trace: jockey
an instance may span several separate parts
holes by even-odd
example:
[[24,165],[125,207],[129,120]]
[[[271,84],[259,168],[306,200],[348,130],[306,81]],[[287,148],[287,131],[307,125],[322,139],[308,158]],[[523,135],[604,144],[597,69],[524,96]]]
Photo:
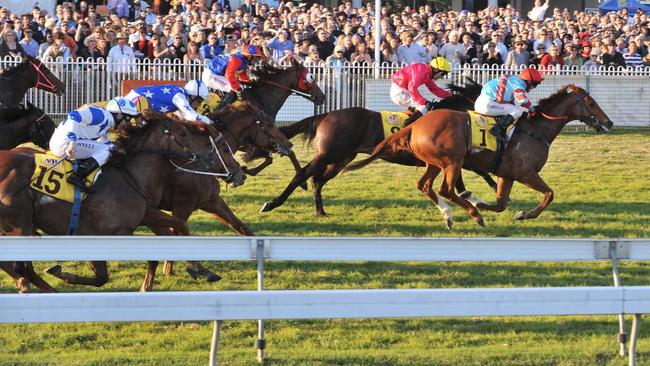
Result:
[[250,63],[257,57],[264,57],[262,51],[257,47],[253,45],[245,45],[241,53],[236,53],[225,55],[219,55],[212,60],[208,62],[202,74],[202,79],[210,89],[220,90],[227,93],[223,98],[215,111],[220,112],[237,99],[237,95],[241,92],[242,87],[239,81],[250,82],[247,70]]
[[445,98],[451,95],[449,92],[437,86],[434,80],[439,80],[451,71],[451,65],[445,58],[440,56],[433,59],[428,65],[424,63],[414,63],[394,73],[391,78],[391,87],[390,92],[391,100],[396,104],[416,108],[412,114],[405,122],[405,126],[413,122],[423,115],[429,110],[435,108],[435,103],[431,101],[426,101],[417,89],[424,84],[433,94],[439,98]]
[[149,108],[161,113],[174,112],[178,112],[181,118],[191,121],[199,121],[208,124],[212,124],[212,122],[208,117],[198,114],[192,106],[193,103],[207,98],[209,94],[208,88],[205,83],[200,80],[190,80],[183,88],[172,84],[145,86],[139,87],[134,89],[125,96],[134,103],[138,98],[143,97],[148,101]]
[[108,137],[108,131],[130,116],[140,116],[135,106],[128,98],[118,97],[109,101],[105,109],[97,106],[88,106],[69,112],[67,118],[56,127],[49,144],[51,152],[56,156],[80,160],[77,170],[68,177],[67,182],[80,187],[82,191],[88,192],[89,188],[85,184],[86,177],[94,170],[104,165],[110,156],[110,152],[113,146]]
[[544,79],[537,70],[530,68],[525,68],[518,75],[504,76],[491,80],[484,85],[481,92],[475,103],[475,111],[490,116],[502,116],[497,121],[495,126],[490,129],[490,133],[494,135],[500,142],[506,141],[506,131],[508,126],[519,119],[524,113],[534,110],[528,97],[527,92],[538,86]]

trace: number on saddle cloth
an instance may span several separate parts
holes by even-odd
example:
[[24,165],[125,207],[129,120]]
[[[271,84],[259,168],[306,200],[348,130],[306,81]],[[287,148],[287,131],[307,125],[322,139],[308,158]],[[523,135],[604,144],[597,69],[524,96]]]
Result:
[[492,151],[497,151],[497,142],[496,137],[492,135],[489,131],[496,123],[497,118],[491,116],[483,115],[473,111],[468,111],[470,117],[471,141],[471,147],[477,149],[486,149]]
[[[39,192],[66,202],[73,203],[75,190],[73,185],[67,182],[67,177],[72,174],[73,170],[72,163],[67,159],[61,162],[59,157],[49,154],[34,154],[35,165],[35,169],[31,180],[30,187]],[[90,186],[95,182],[101,170],[97,169],[89,174],[87,178],[86,183]],[[84,193],[82,198],[87,197]]]

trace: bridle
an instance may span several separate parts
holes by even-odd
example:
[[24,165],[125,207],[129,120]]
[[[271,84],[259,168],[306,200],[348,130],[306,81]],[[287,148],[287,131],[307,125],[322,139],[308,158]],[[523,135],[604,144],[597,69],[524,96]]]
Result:
[[[226,180],[231,180],[234,176],[234,172],[230,171],[218,148],[217,149],[216,143],[223,139],[223,135],[221,131],[215,140],[211,135],[208,136],[212,147],[211,148],[210,153],[214,153],[218,158],[222,165],[225,171],[224,173],[218,173],[202,171],[192,169],[188,169],[178,165],[170,157],[169,162],[177,169],[181,171],[193,174],[213,176],[216,177],[222,177]],[[226,145],[230,154],[234,158],[234,154],[229,144],[225,140],[223,141]],[[183,165],[191,164],[198,159],[194,158]]]
[[37,66],[35,60],[29,60],[28,62],[34,69],[37,75],[37,79],[34,87],[42,89],[46,91],[54,93],[57,91],[57,87],[54,82],[49,79],[41,69],[45,65],[39,61]]
[[313,75],[311,76],[312,80],[308,80],[311,74],[307,69],[303,69],[302,71],[296,70],[298,81],[298,89],[293,88],[268,80],[263,80],[263,82],[281,89],[287,90],[294,94],[301,96],[309,100],[313,100],[315,97],[308,93],[307,92],[313,87],[314,83],[313,79]]
[[[568,119],[570,115],[552,116],[547,114],[541,111],[536,111],[536,113],[538,113],[544,117],[546,119],[553,121],[564,121]],[[588,92],[584,91],[577,96],[577,102],[581,104],[581,108],[585,109],[584,102],[584,98],[585,98],[590,95],[589,94]],[[590,113],[589,119],[593,121],[597,120],[596,119],[594,115]]]

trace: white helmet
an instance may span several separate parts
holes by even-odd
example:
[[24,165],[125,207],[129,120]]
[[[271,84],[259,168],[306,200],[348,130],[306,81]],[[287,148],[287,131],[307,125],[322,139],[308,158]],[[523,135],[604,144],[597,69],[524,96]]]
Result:
[[200,80],[191,80],[183,87],[188,95],[196,96],[200,97],[204,99],[208,98],[209,94],[208,88],[206,84]]
[[133,116],[137,116],[141,113],[137,109],[136,105],[130,100],[124,97],[116,97],[108,102],[106,106],[106,110],[112,113],[120,113]]

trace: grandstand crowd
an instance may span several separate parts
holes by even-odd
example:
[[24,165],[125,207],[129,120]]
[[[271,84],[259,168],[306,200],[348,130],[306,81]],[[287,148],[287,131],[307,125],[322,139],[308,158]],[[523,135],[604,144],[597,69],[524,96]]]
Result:
[[[57,5],[54,15],[35,7],[29,14],[13,14],[6,8],[0,8],[1,39],[0,57],[26,55],[43,58],[89,58],[181,60],[186,63],[201,63],[219,54],[238,52],[245,45],[252,44],[261,48],[268,57],[282,64],[293,58],[306,65],[329,64],[369,64],[374,62],[375,34],[373,1],[357,9],[347,0],[334,8],[316,4],[284,2],[269,4],[246,0],[241,7],[231,8],[227,1],[185,0],[149,4],[142,0],[108,0],[108,15],[99,15],[97,7],[84,1],[76,3],[67,2]],[[627,9],[603,14],[597,12],[571,11],[537,0],[533,9],[516,9],[509,5],[503,8],[488,8],[477,12],[437,11],[429,5],[414,8],[391,3],[381,8],[380,62],[402,63],[427,62],[439,55],[454,65],[474,64],[513,67],[536,65],[544,69],[553,69],[561,67],[596,68],[603,66],[640,68],[650,66],[648,16],[641,11],[630,13]]]

